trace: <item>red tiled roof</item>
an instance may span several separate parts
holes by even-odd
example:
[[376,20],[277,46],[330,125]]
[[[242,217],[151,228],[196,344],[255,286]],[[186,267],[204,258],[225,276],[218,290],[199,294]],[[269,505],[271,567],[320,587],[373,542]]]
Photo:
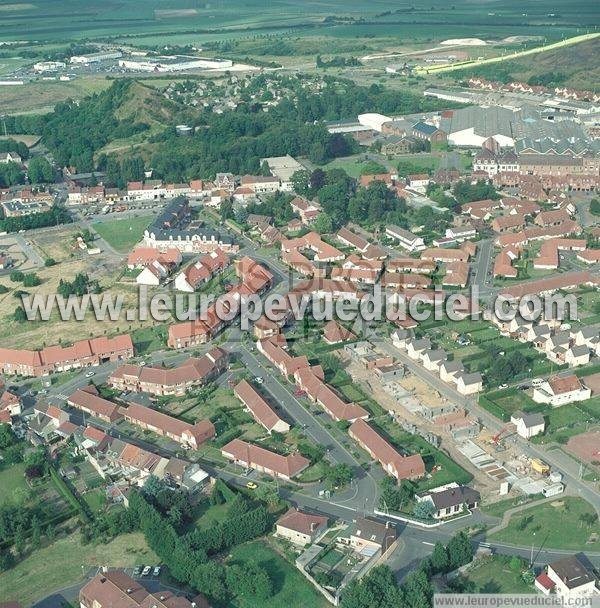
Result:
[[307,535],[311,535],[318,529],[327,525],[328,519],[329,518],[300,511],[294,508],[291,508],[276,521],[276,525]]
[[270,451],[266,449],[246,442],[239,439],[234,439],[222,448],[222,454],[227,457],[231,456],[237,461],[243,462],[250,466],[257,466],[291,478],[298,474],[310,464],[309,460],[298,454],[283,456]]
[[270,431],[282,420],[266,401],[246,380],[243,380],[235,386],[234,393],[251,412],[260,424]]
[[358,441],[369,449],[377,460],[386,465],[391,465],[396,471],[399,479],[419,477],[425,474],[425,466],[421,455],[403,456],[368,424],[363,420],[358,420],[353,423],[349,429],[349,433]]

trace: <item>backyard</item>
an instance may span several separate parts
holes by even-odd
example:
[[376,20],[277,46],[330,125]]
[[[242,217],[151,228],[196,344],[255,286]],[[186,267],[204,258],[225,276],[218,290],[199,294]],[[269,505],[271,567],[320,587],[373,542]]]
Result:
[[473,563],[461,578],[465,582],[470,583],[474,586],[473,593],[499,593],[503,594],[514,593],[533,593],[533,586],[525,581],[522,576],[521,569],[518,567],[521,560],[516,560],[513,567],[509,557],[497,555],[490,558],[483,558]]
[[304,608],[309,606],[313,608],[326,608],[329,604],[300,573],[296,568],[277,553],[271,546],[269,540],[255,541],[237,546],[231,551],[230,561],[238,563],[252,562],[266,569],[273,581],[274,593],[272,597],[264,601],[260,601],[249,598],[237,598],[229,604],[229,608]]

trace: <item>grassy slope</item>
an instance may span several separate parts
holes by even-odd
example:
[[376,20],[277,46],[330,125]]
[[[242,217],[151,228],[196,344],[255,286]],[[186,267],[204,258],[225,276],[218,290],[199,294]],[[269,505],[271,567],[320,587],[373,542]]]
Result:
[[[9,600],[17,600],[25,605],[81,580],[82,566],[86,569],[104,565],[114,567],[130,567],[138,563],[157,563],[157,558],[147,546],[141,533],[125,534],[105,545],[81,545],[79,532],[60,539],[50,545],[34,552],[9,571],[0,574],[0,601]],[[43,588],[39,582],[43,580]]]
[[[537,505],[511,516],[508,527],[493,534],[490,538],[497,541],[515,545],[529,545],[533,543],[538,548],[543,544],[545,548],[566,549],[596,551],[600,550],[600,540],[593,543],[587,544],[588,539],[594,533],[600,537],[600,525],[597,520],[591,527],[579,519],[582,515],[595,513],[593,507],[583,499],[579,498],[557,496],[557,500],[541,505]],[[519,523],[525,518],[532,518],[524,529],[519,529]],[[556,521],[560,521],[561,525],[557,526]],[[565,529],[569,531],[568,535],[565,534]]]
[[552,51],[529,57],[518,59],[519,68],[514,73],[519,79],[527,79],[532,76],[552,72],[559,72],[568,75],[567,86],[588,89],[594,83],[600,83],[600,63],[596,60],[600,54],[600,37],[594,40],[588,41],[569,47]]

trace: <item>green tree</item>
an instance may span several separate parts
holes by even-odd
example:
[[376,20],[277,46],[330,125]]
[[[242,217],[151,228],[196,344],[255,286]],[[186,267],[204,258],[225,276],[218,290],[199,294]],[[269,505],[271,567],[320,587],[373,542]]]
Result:
[[23,323],[27,321],[28,321],[27,315],[25,311],[22,306],[17,306],[14,311],[12,316],[13,320],[19,323]]
[[191,582],[192,586],[216,602],[224,602],[227,597],[227,589],[225,581],[225,567],[219,562],[211,560],[211,561],[197,565],[192,575]]
[[314,230],[320,234],[327,234],[333,232],[333,221],[331,217],[327,213],[321,212],[315,219],[313,225]]
[[55,172],[52,166],[44,156],[37,156],[32,158],[28,166],[28,175],[30,183],[53,183],[55,180]]
[[465,532],[461,531],[450,540],[447,546],[447,549],[450,562],[450,568],[454,569],[471,562],[473,558],[473,549],[469,538]]
[[427,501],[418,502],[414,505],[413,514],[417,517],[421,519],[428,520],[433,518],[433,513],[435,512],[435,508],[431,502]]
[[590,211],[593,215],[600,216],[600,199],[596,198],[593,198],[590,202],[590,208],[589,206]]
[[328,486],[332,488],[337,488],[345,486],[349,484],[353,478],[354,474],[351,466],[344,463],[338,463],[337,465],[331,466],[326,470],[325,477]]
[[432,568],[435,573],[443,573],[447,572],[450,562],[446,548],[441,542],[437,542],[434,547],[433,551],[431,555],[430,560]]

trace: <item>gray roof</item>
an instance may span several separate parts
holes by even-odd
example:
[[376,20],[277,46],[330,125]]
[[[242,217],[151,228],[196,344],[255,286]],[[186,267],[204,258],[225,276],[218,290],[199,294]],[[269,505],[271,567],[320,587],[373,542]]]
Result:
[[574,356],[585,356],[585,355],[590,353],[589,348],[585,345],[575,345],[571,347],[571,352],[572,352]]
[[545,423],[544,416],[540,413],[521,413],[519,417],[520,417],[524,424],[526,428],[531,428]]
[[475,372],[473,373],[463,373],[458,375],[457,378],[462,378],[464,385],[476,384],[482,381],[482,377],[480,372]]
[[429,350],[424,353],[429,359],[431,361],[442,361],[446,359],[447,357],[447,353],[442,349],[439,349],[435,350]]
[[574,589],[596,580],[596,578],[592,570],[582,563],[578,556],[572,555],[561,559],[548,565],[561,579],[566,586],[570,589]]
[[454,360],[452,361],[444,361],[442,364],[446,372],[450,373],[454,372],[461,371],[465,368],[460,360]]
[[413,130],[424,134],[430,136],[436,132],[439,129],[433,125],[421,121],[412,126]]
[[484,137],[489,137],[500,134],[518,140],[524,139],[535,140],[546,138],[550,138],[557,141],[573,139],[586,141],[587,137],[582,127],[571,118],[553,122],[543,119],[546,114],[531,106],[524,106],[517,111],[499,106],[469,106],[464,108],[453,110],[451,118],[442,118],[439,128],[448,133],[453,133],[467,129],[472,128],[477,135]]
[[481,497],[479,492],[467,486],[460,486],[455,488],[451,488],[438,492],[425,492],[419,495],[422,496],[430,496],[437,511],[438,510],[443,509],[467,503],[472,503],[479,502]]
[[386,525],[366,518],[357,518],[355,525],[353,535],[358,537],[387,547],[396,538],[397,534],[396,528],[394,526],[386,527]]
[[220,243],[233,244],[235,240],[227,234],[205,228],[182,229],[170,224],[177,224],[184,212],[184,208],[188,205],[188,200],[184,197],[175,197],[154,220],[147,230],[148,234],[154,234],[156,240],[185,240],[199,237],[208,240],[214,240]]

